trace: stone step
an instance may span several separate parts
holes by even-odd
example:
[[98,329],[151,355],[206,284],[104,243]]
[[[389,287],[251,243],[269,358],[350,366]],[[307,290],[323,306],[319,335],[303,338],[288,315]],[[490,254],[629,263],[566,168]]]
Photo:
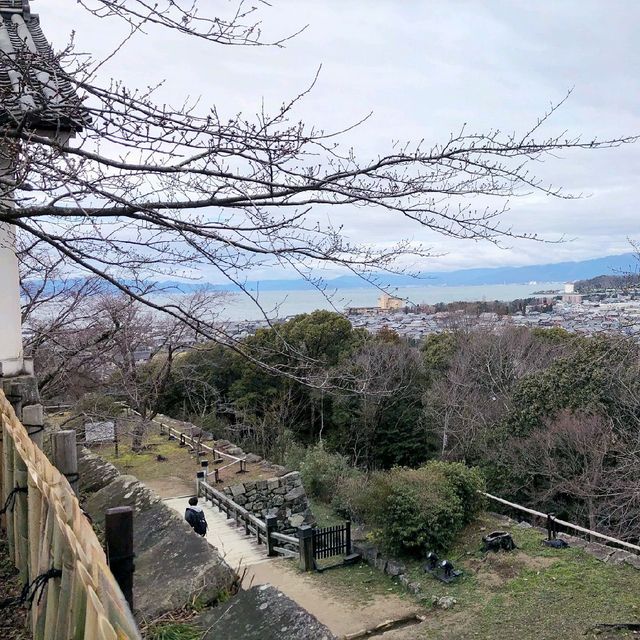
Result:
[[[203,509],[208,525],[208,530],[205,537],[210,544],[215,547],[228,565],[237,570],[237,569],[269,561],[265,545],[258,545],[254,537],[245,535],[245,530],[243,525],[236,527],[234,519],[227,519],[226,515],[220,512],[209,503],[205,503],[201,498],[199,504]],[[188,497],[166,499],[165,504],[183,516],[188,505]]]

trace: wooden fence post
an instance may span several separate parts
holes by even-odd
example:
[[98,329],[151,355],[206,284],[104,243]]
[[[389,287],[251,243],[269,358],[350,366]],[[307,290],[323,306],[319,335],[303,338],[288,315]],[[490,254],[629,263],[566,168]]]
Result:
[[29,562],[30,558],[29,547],[28,504],[28,471],[25,462],[20,455],[16,447],[14,449],[14,477],[15,487],[20,487],[21,491],[15,495],[13,507],[13,511],[9,514],[8,518],[13,518],[14,528],[14,547],[15,557],[14,562],[20,572],[20,578],[23,584],[29,583]]
[[299,549],[300,569],[305,572],[312,571],[314,567],[313,546],[313,530],[311,526],[307,525],[302,525],[297,531],[299,542]]
[[267,554],[270,558],[277,555],[277,553],[274,549],[276,542],[271,534],[277,530],[277,524],[278,520],[276,515],[270,515],[265,517],[266,531],[266,538]]
[[200,495],[201,489],[200,482],[206,480],[206,471],[202,470],[204,471],[198,471],[196,474],[196,490],[195,494],[198,498]]
[[108,564],[132,612],[133,610],[133,574],[135,570],[133,544],[133,508],[126,506],[108,509],[105,513],[105,534]]
[[44,408],[42,404],[36,404],[34,405],[24,406],[22,409],[22,422],[26,429],[31,440],[41,449],[43,448],[44,436]]
[[345,555],[349,556],[352,552],[351,528],[351,521],[347,520],[345,524],[345,545],[346,543]]
[[52,434],[52,443],[53,463],[57,468],[68,480],[75,494],[78,495],[78,479],[79,481],[77,458],[76,433],[74,430],[64,430]]

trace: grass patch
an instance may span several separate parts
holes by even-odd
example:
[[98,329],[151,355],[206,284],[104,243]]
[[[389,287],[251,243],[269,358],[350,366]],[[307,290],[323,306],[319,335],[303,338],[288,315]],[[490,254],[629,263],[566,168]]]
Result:
[[[609,566],[575,548],[556,550],[541,545],[543,534],[538,530],[504,526],[504,521],[485,515],[467,529],[448,556],[466,574],[458,581],[448,586],[425,574],[418,562],[409,563],[411,579],[421,584],[423,592],[427,597],[449,595],[457,599],[457,605],[450,611],[434,611],[426,625],[426,637],[439,640],[468,639],[533,640],[543,638],[577,639],[595,637],[593,633],[584,634],[593,625],[599,623],[640,622],[640,571],[628,566]],[[480,549],[482,536],[495,529],[509,529],[519,549],[514,552],[485,554]],[[637,637],[630,632],[600,632],[598,639]]]
[[[119,452],[116,458],[114,444],[108,444],[92,447],[93,451],[116,466],[121,472],[134,475],[142,481],[161,479],[171,476],[178,477],[188,482],[193,482],[196,473],[200,468],[198,461],[189,452],[187,448],[181,447],[175,442],[156,434],[148,436],[146,448],[138,453],[132,451],[129,441],[120,442],[118,446]],[[161,456],[167,460],[158,461],[158,456]]]
[[192,625],[181,623],[165,623],[156,625],[150,629],[146,637],[150,640],[200,640],[203,634],[202,630]]
[[344,522],[344,518],[342,518],[335,513],[330,505],[315,498],[309,498],[310,507],[316,519],[317,525],[320,527],[326,527],[345,523]]
[[[92,451],[110,462],[123,473],[135,475],[141,482],[163,480],[169,477],[178,478],[189,484],[193,484],[197,471],[201,470],[200,461],[190,453],[189,447],[180,447],[177,440],[172,440],[158,434],[149,434],[146,439],[146,448],[140,452],[132,452],[130,439],[124,439],[118,444],[119,453],[116,458],[114,444],[106,444],[92,447]],[[218,488],[251,481],[273,477],[273,473],[257,464],[249,463],[247,467],[247,473],[238,474],[238,464],[221,471],[222,484]],[[200,459],[209,459],[211,473],[215,467],[212,463],[212,455]],[[226,457],[219,466],[225,466],[230,462]],[[159,462],[158,456],[166,459]]]
[[322,587],[338,598],[343,598],[358,604],[365,604],[372,601],[375,597],[393,594],[405,598],[412,598],[402,586],[381,572],[361,562],[361,564],[335,568],[321,573],[307,573]]

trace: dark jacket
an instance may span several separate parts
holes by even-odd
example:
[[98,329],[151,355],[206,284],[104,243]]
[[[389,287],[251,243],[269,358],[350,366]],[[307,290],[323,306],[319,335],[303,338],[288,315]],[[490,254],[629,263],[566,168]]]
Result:
[[189,525],[193,528],[195,532],[202,536],[206,534],[208,527],[203,510],[199,505],[191,506],[191,505],[186,508],[185,515],[185,519]]

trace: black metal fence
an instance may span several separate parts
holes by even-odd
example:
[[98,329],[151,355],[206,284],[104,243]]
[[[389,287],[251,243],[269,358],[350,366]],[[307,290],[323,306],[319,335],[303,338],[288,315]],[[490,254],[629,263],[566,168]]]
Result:
[[313,554],[314,558],[319,559],[340,555],[351,555],[351,522],[345,522],[344,524],[321,528],[317,528],[313,530]]

